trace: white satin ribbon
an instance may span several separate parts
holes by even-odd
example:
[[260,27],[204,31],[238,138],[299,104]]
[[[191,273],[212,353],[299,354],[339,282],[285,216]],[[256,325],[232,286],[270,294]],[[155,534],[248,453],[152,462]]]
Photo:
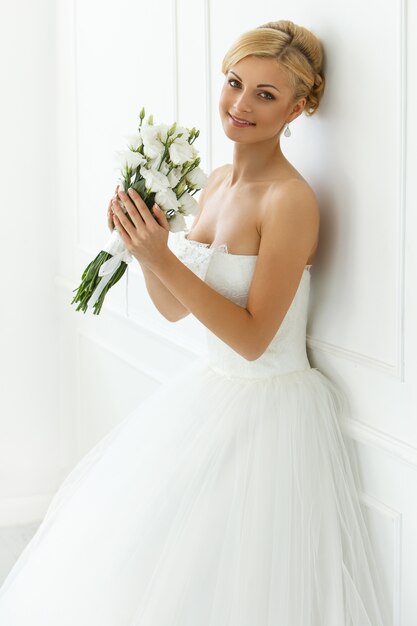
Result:
[[103,251],[107,252],[113,256],[103,263],[100,268],[98,274],[102,278],[88,301],[88,308],[92,309],[100,296],[103,290],[109,282],[119,267],[122,262],[130,263],[133,257],[126,248],[125,245],[118,232],[114,230],[106,245],[103,247]]

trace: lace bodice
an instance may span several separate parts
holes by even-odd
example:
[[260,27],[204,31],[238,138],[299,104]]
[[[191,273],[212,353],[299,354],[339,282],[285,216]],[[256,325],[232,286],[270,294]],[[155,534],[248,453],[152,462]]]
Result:
[[[265,352],[256,361],[249,361],[240,355],[208,329],[206,331],[209,364],[212,368],[222,374],[234,377],[262,378],[311,368],[306,351],[306,332],[310,279],[310,265],[306,265],[295,296],[280,327]],[[208,244],[185,238],[189,232],[180,232],[171,235],[168,244],[173,253],[198,276],[219,293],[242,307],[246,306],[249,290],[257,259],[256,255],[237,255],[229,253],[226,244],[213,247]]]

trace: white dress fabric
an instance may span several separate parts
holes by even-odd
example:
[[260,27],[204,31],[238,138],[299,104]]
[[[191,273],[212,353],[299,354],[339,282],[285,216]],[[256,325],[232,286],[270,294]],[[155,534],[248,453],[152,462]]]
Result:
[[[0,626],[388,626],[390,620],[358,497],[357,473],[341,431],[340,420],[347,406],[346,398],[332,381],[309,363],[306,352],[306,330],[311,266],[306,266],[288,313],[265,353],[256,361],[247,361],[207,329],[207,354],[198,358],[145,400],[85,456],[67,476],[51,502],[43,522],[0,588]],[[229,254],[226,245],[215,247],[188,239],[183,232],[169,238],[169,247],[187,266],[215,290],[241,306],[245,306],[257,257]]]

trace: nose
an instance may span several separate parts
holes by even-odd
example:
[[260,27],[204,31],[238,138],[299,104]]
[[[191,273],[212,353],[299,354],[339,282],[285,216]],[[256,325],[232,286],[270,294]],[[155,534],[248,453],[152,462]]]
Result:
[[239,111],[251,112],[252,109],[249,102],[249,96],[242,90],[241,94],[236,94],[235,101],[235,107],[236,113],[237,115]]

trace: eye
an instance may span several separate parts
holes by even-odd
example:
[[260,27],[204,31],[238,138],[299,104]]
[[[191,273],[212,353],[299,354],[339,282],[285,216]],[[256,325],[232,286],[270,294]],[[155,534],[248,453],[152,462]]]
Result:
[[[261,94],[259,95],[264,94],[268,97],[264,97],[260,99],[269,100],[273,100],[275,99],[273,95],[268,92],[264,91],[259,93]],[[240,82],[235,79],[229,79],[228,82],[232,88],[239,88],[233,86],[232,83],[237,83],[239,86]]]
[[275,99],[273,95],[268,92],[259,92],[262,94],[266,94],[267,98],[262,98],[268,100],[272,100]]

